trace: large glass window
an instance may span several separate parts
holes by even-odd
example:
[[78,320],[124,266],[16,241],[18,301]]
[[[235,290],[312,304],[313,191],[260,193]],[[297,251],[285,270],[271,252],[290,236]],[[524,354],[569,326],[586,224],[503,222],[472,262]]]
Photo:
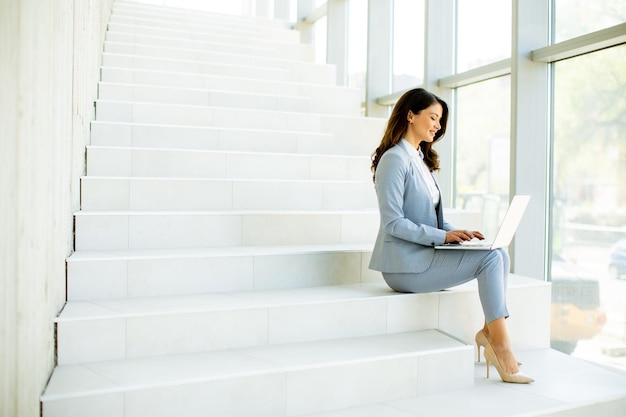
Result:
[[555,42],[559,42],[591,32],[603,29],[626,22],[626,3],[622,0],[555,0]]
[[555,63],[552,231],[552,256],[551,279],[553,283],[552,326],[552,346],[572,355],[626,369],[626,226],[626,117],[626,70],[626,44],[590,54]]
[[393,74],[392,85],[393,91],[399,91],[420,86],[423,82],[424,76],[425,0],[394,0],[393,51]]
[[511,36],[512,20],[511,16],[512,2],[500,0],[457,0],[457,11],[458,15],[457,26],[457,72],[461,72],[511,57]]
[[456,134],[456,146],[455,207],[483,213],[482,231],[489,238],[493,238],[504,210],[508,207],[510,167],[509,160],[510,134],[510,76],[505,76],[462,87],[457,89]]

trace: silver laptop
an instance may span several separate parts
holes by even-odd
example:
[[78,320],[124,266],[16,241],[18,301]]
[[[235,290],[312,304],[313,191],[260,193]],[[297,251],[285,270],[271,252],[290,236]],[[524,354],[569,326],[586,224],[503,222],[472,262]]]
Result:
[[498,230],[493,242],[488,242],[484,240],[475,240],[465,241],[461,243],[449,243],[435,246],[435,249],[458,250],[490,250],[508,246],[512,240],[530,199],[529,195],[516,195],[513,198]]

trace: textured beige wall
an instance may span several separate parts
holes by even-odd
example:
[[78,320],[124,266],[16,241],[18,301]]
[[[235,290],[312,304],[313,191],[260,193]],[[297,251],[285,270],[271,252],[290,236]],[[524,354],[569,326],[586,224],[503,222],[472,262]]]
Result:
[[39,397],[54,366],[55,342],[54,319],[65,302],[65,259],[72,252],[73,211],[79,207],[79,178],[84,169],[84,150],[89,138],[89,122],[92,118],[105,25],[110,12],[112,0],[0,0],[0,417],[36,417],[40,415]]

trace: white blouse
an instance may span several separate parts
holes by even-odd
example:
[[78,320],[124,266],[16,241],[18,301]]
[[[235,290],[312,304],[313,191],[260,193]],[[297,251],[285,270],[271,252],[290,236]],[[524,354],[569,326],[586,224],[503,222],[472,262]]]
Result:
[[440,201],[440,192],[430,171],[424,160],[424,156],[421,149],[413,147],[404,137],[400,142],[409,153],[412,159],[425,182],[428,188],[434,205],[438,205]]

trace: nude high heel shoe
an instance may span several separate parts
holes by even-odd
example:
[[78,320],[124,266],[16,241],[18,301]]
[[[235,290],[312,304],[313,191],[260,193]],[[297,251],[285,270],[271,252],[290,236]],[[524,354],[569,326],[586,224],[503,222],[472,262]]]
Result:
[[515,374],[508,373],[502,368],[494,351],[490,344],[487,344],[484,349],[484,355],[486,362],[487,374],[487,378],[489,378],[489,373],[490,363],[493,363],[497,370],[503,382],[516,383],[522,384],[534,382],[534,379],[528,376],[521,372],[513,373]]
[[480,353],[480,348],[483,347],[483,350],[489,343],[489,342],[482,329],[477,332],[475,336],[475,340],[477,348],[477,362],[481,362]]
[[[482,329],[477,332],[475,336],[475,340],[477,348],[477,362],[481,362],[480,353],[480,348],[483,347],[483,350],[488,344],[489,346],[489,341],[484,333]],[[521,366],[522,364],[521,362],[517,362],[518,366]]]

